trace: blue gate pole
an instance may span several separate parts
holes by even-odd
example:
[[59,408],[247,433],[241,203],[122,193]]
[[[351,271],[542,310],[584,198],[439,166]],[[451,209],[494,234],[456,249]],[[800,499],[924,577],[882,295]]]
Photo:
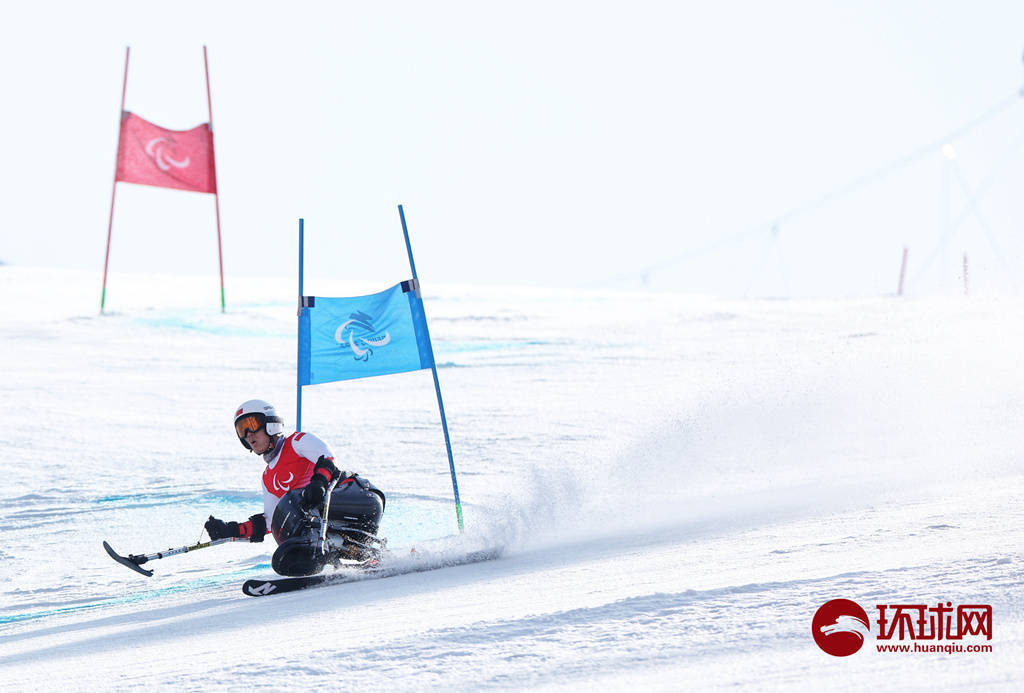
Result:
[[[450,468],[454,494],[458,524],[460,532],[464,529],[463,516],[450,440],[433,351],[424,311],[424,328],[427,338],[427,344],[430,354],[432,371],[442,424]],[[418,291],[418,278],[415,266],[405,217],[402,205],[398,205],[403,231],[413,278],[416,282]]]
[[302,389],[300,365],[302,357],[301,350],[301,340],[299,336],[301,333],[301,317],[303,308],[302,304],[303,290],[303,254],[304,232],[304,218],[299,218],[299,244],[298,257],[299,261],[298,280],[298,305],[299,325],[297,337],[297,388],[296,431],[301,431],[302,403]]

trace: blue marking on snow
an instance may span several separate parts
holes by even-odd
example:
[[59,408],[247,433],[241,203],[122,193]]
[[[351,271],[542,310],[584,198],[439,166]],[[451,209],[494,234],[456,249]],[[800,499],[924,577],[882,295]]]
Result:
[[271,303],[235,305],[224,313],[210,309],[199,310],[187,308],[172,308],[146,309],[144,313],[127,316],[132,323],[145,327],[188,331],[215,335],[249,337],[277,337],[294,338],[295,331],[292,321],[267,318],[268,313],[275,314],[279,313],[287,315],[294,305],[290,303],[275,302]]
[[242,570],[231,573],[192,580],[188,582],[138,593],[71,606],[0,616],[0,625],[17,622],[38,619],[61,614],[132,603],[144,601],[175,593],[194,590],[204,587],[217,586],[240,580],[250,574],[271,569],[271,565],[267,563],[261,563]]
[[266,321],[260,322],[246,319],[246,324],[218,324],[215,317],[211,318],[183,315],[176,316],[170,315],[165,315],[158,317],[135,317],[134,322],[142,326],[163,329],[178,329],[225,336],[248,337],[294,337],[294,330],[283,326],[277,328]]
[[163,503],[172,502],[176,503],[183,502],[191,502],[197,504],[222,503],[234,505],[241,504],[262,504],[262,497],[256,494],[250,493],[232,494],[221,492],[220,493],[198,494],[200,495],[175,493],[159,494],[140,494],[110,495],[95,499],[94,502],[107,504],[128,502],[131,506],[136,506],[144,502],[153,503],[159,500]]
[[[388,503],[381,520],[379,534],[387,539],[391,545],[411,544],[429,538],[445,535],[457,529],[457,521],[453,499],[396,492],[392,492],[388,497]],[[464,510],[469,506],[465,503]]]

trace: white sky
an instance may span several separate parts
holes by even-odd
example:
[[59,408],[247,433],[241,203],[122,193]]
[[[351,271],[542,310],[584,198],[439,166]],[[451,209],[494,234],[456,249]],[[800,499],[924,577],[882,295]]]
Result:
[[[1024,256],[1020,233],[1024,107],[1016,103],[954,142],[957,159],[945,159],[937,147],[881,181],[781,222],[778,237],[769,232],[772,221],[963,126],[1013,95],[1024,80],[1024,5],[1012,2],[749,2],[443,2],[341,3],[183,2],[27,3],[9,11],[0,31],[4,78],[4,222],[0,235],[0,261],[96,269],[99,294],[114,165],[125,46],[131,45],[126,108],[166,128],[186,129],[208,120],[201,45],[209,49],[226,273],[295,276],[298,216],[307,220],[307,294],[319,276],[379,280],[382,288],[409,275],[396,207],[404,203],[423,282],[637,287],[645,275],[652,287],[749,295],[879,293],[895,290],[902,246],[910,246],[910,290],[955,289],[963,252],[971,256],[971,282],[1004,289]],[[213,196],[119,184],[110,270],[207,274],[217,272]],[[690,254],[726,239],[736,241],[713,252]]]

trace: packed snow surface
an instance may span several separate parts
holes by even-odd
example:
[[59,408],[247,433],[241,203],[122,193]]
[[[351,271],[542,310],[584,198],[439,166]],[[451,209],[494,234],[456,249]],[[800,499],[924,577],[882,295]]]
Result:
[[[309,387],[304,390],[302,426],[332,444],[341,466],[364,474],[389,494],[382,530],[397,556],[416,548],[452,554],[494,545],[505,549],[495,561],[260,598],[242,595],[243,580],[269,576],[272,544],[231,543],[154,561],[152,579],[115,564],[101,548],[103,539],[124,555],[198,543],[208,515],[241,521],[259,510],[261,461],[240,446],[230,426],[236,405],[254,396],[270,400],[295,423],[295,282],[228,278],[226,313],[221,314],[216,278],[112,276],[101,317],[98,274],[0,266],[0,340],[5,441],[0,522],[0,690],[115,690],[128,686],[200,690],[583,688],[855,690],[1015,689],[1024,678],[1022,448],[1024,441],[1024,302],[977,297],[738,301],[675,295],[423,286],[467,525],[459,536],[433,381],[428,371]],[[875,604],[992,604],[991,653],[880,653],[872,638],[852,657],[834,658],[816,647],[809,627],[817,607],[836,597],[854,600],[872,614]],[[341,296],[380,291],[404,276],[374,286],[323,282],[306,293]]]

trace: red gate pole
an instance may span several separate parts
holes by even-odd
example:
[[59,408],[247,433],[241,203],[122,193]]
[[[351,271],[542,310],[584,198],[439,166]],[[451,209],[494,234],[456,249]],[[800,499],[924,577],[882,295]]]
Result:
[[[107,278],[111,240],[116,191],[117,173],[117,157],[115,157],[115,170],[111,201],[110,213],[108,223],[108,231],[104,267],[104,271],[101,298],[101,308],[100,313],[103,314],[105,303],[105,299]],[[124,116],[124,111],[128,70],[130,51],[130,46],[126,46],[126,52],[121,104],[119,116],[119,132],[117,153],[120,154],[120,141]]]
[[203,49],[204,63],[208,101],[209,126],[211,133],[211,153],[214,163],[215,204],[218,246],[218,255],[221,290],[221,297],[222,313],[226,311],[222,248],[221,231],[219,207],[219,188],[217,188],[215,153],[213,131],[212,104],[209,75],[207,48],[204,44]]

